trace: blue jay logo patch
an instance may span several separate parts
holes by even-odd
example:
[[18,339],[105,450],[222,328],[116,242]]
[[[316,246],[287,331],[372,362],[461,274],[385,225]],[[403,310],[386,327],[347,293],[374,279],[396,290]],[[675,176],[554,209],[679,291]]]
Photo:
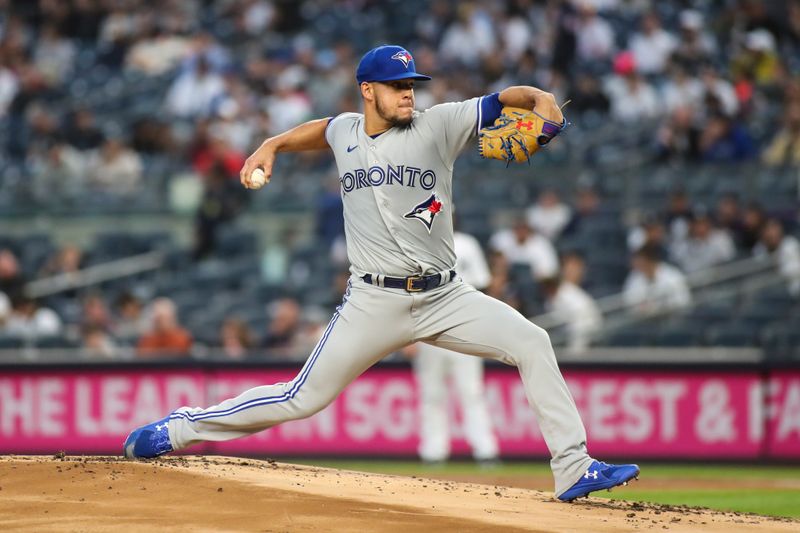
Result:
[[413,60],[412,56],[407,51],[403,50],[396,53],[390,58],[392,59],[399,60],[404,64],[405,68],[408,68],[409,63]]
[[403,218],[410,219],[414,219],[418,220],[424,224],[429,233],[431,232],[433,222],[437,214],[438,214],[442,211],[443,205],[441,201],[434,192],[428,199],[414,207],[410,212],[405,214]]

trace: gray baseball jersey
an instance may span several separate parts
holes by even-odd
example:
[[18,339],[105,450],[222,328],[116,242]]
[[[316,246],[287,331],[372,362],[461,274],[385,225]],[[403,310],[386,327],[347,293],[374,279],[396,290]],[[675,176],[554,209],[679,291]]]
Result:
[[592,460],[586,452],[584,428],[572,398],[561,375],[547,333],[507,305],[480,292],[458,278],[442,277],[443,284],[421,293],[371,284],[362,279],[363,274],[398,277],[447,271],[455,266],[452,223],[452,174],[455,158],[482,125],[482,101],[490,96],[437,106],[415,115],[409,127],[391,129],[374,138],[365,134],[362,114],[344,113],[329,122],[325,136],[335,155],[343,195],[347,248],[353,271],[347,293],[308,360],[293,381],[253,388],[208,409],[183,407],[170,414],[168,431],[172,447],[177,450],[205,440],[226,440],[244,436],[290,420],[308,417],[328,405],[350,381],[388,354],[416,341],[517,366],[550,453],[557,495],[564,492],[583,476]]
[[337,116],[327,125],[326,138],[335,156],[341,182],[348,256],[355,274],[376,273],[392,276],[403,276],[434,273],[453,268],[456,260],[453,243],[452,212],[452,176],[455,159],[469,140],[477,134],[481,97],[462,102],[437,105],[424,112],[415,112],[412,123],[404,128],[393,128],[373,138],[365,133],[363,114],[347,113]]

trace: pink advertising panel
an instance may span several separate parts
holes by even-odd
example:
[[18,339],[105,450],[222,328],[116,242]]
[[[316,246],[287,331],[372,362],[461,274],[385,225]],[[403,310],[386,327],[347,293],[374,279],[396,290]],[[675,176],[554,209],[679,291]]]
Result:
[[[598,371],[573,370],[564,372],[585,424],[591,452],[598,456],[714,458],[756,458],[766,451],[777,457],[800,458],[800,372],[776,374],[765,384],[757,372],[634,371],[630,370]],[[295,371],[278,369],[158,370],[121,370],[108,371],[0,372],[0,453],[120,453],[122,440],[132,427],[157,419],[179,405],[211,405],[257,385],[291,380]],[[291,422],[246,438],[191,448],[190,453],[301,455],[305,454],[414,456],[418,442],[417,386],[409,369],[380,367],[370,370],[345,389],[333,404],[309,419]],[[503,456],[547,456],[547,450],[515,369],[492,367],[486,371],[486,397]],[[460,410],[455,405],[450,409],[454,453],[467,453]]]
[[122,371],[33,372],[0,372],[0,452],[50,453],[62,450],[72,453],[90,452],[121,453],[121,443],[132,427],[163,417],[171,405],[201,405],[206,399],[206,380],[202,370],[158,371]]
[[770,377],[765,385],[763,404],[763,416],[766,422],[766,453],[771,457],[786,459],[800,459],[800,371],[793,371],[776,371]]

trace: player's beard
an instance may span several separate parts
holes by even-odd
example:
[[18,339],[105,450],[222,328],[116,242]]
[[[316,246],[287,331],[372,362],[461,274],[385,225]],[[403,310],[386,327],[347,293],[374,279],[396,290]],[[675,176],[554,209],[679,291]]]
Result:
[[389,114],[379,101],[381,100],[376,100],[376,110],[379,116],[393,127],[404,128],[410,125],[413,120],[413,114],[407,118],[401,118],[395,114],[396,115],[390,116]]

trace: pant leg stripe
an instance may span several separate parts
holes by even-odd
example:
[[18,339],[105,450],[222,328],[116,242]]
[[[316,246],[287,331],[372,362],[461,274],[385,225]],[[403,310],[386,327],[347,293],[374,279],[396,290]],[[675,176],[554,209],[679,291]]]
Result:
[[183,418],[194,421],[231,415],[236,413],[242,410],[261,405],[273,403],[279,403],[293,398],[297,393],[307,378],[310,371],[322,350],[332,330],[334,325],[340,316],[338,311],[333,317],[312,355],[294,382],[290,390],[279,396],[275,396],[256,398],[222,411],[214,411],[193,415],[189,413],[178,412],[171,414],[170,419],[179,418]]

